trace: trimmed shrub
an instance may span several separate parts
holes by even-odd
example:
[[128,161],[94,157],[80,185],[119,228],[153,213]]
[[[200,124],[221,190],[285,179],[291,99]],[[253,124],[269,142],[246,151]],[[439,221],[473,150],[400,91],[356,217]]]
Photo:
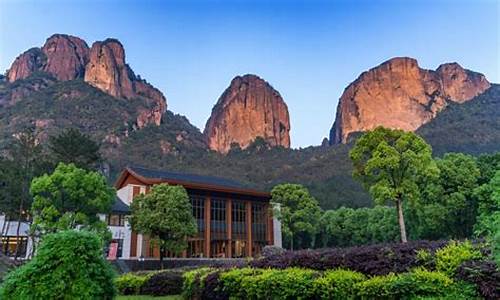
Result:
[[273,245],[267,245],[262,249],[261,256],[265,257],[269,257],[283,254],[285,251],[286,250],[281,247],[280,247]]
[[500,299],[500,270],[494,261],[467,261],[458,268],[456,274],[456,278],[473,284],[476,286],[479,294],[486,299]]
[[29,262],[8,274],[0,289],[0,299],[112,299],[116,293],[113,281],[115,275],[109,263],[103,258],[100,239],[95,235],[89,232],[79,231],[64,231],[45,236],[40,245],[36,256]]
[[448,243],[445,241],[414,241],[402,244],[400,243],[394,244],[384,244],[345,248],[334,248],[314,250],[305,250],[292,252],[288,251],[281,255],[275,255],[261,258],[251,262],[251,267],[262,268],[274,268],[283,269],[293,267],[297,267],[318,270],[325,270],[341,268],[360,272],[366,275],[383,275],[391,273],[398,273],[407,272],[420,265],[417,255],[418,250],[427,250],[431,255]]
[[211,273],[216,271],[216,269],[208,268],[200,268],[195,270],[190,271],[183,274],[183,290],[182,294],[185,299],[201,299],[202,294],[204,287],[204,282],[206,277]]
[[355,288],[359,296],[363,299],[382,299],[393,298],[398,294],[393,291],[393,284],[397,281],[397,277],[394,273],[389,273],[391,274],[374,276],[360,283],[356,284]]
[[247,268],[240,269],[233,269],[226,272],[220,274],[220,279],[223,283],[223,288],[225,292],[233,297],[239,298],[241,299],[245,298],[246,294],[244,290],[242,290],[242,282],[246,277],[251,276],[259,275],[264,271],[263,269]]
[[206,300],[224,300],[229,299],[229,295],[223,290],[222,282],[219,280],[221,271],[210,272],[205,278],[204,281],[201,295],[201,299]]
[[157,296],[174,295],[182,293],[183,279],[182,272],[178,271],[162,271],[153,274],[152,276],[148,276],[146,282],[142,286],[141,290],[141,294]]
[[431,271],[421,268],[419,268],[407,273],[399,274],[390,274],[382,276],[375,276],[363,282],[357,284],[358,296],[364,299],[410,299],[423,298],[427,299],[435,297],[439,299],[475,299],[475,291],[473,287],[469,285],[461,283],[456,283],[445,274],[439,272]]
[[355,287],[357,283],[364,281],[366,278],[363,274],[347,270],[337,269],[338,270],[326,271],[323,276],[315,280],[314,285],[315,294],[318,299],[352,299],[357,295],[357,291]]
[[141,293],[141,289],[146,281],[148,280],[151,275],[142,275],[131,273],[127,273],[116,278],[114,281],[119,294],[122,295],[136,295]]
[[445,296],[454,289],[454,281],[444,274],[439,272],[428,271],[424,269],[416,269],[411,272],[398,275],[396,280],[392,284],[391,288],[394,294],[396,294],[400,297],[405,297],[410,298],[410,296]]
[[435,258],[436,270],[444,273],[449,276],[453,276],[456,270],[460,265],[466,261],[481,258],[482,256],[481,252],[473,247],[473,246],[468,240],[462,243],[454,241],[450,241],[448,245],[436,251]]
[[[241,295],[243,299],[311,299],[314,295],[314,281],[319,275],[318,271],[311,270],[307,270],[296,268],[291,268],[285,270],[269,269],[263,270],[258,274],[243,276],[239,290],[237,295]],[[233,293],[228,295],[232,297]],[[224,288],[225,283],[223,282]]]

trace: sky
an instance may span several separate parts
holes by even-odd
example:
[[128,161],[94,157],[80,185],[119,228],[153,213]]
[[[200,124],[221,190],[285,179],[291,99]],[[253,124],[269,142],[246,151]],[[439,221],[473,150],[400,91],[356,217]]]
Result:
[[464,67],[485,74],[490,82],[500,83],[500,0],[421,0],[379,1],[253,0],[160,1],[52,0],[0,0],[0,72],[4,72],[18,55],[29,48],[42,45],[49,36],[55,33],[64,33],[82,37],[88,44],[111,37],[119,39],[125,47],[127,61],[135,72],[161,90],[166,96],[169,110],[187,116],[192,124],[203,130],[212,108],[233,77],[249,73],[259,75],[279,91],[288,106],[290,115],[292,147],[296,148],[319,144],[328,134],[334,120],[338,101],[344,89],[364,71],[376,66],[392,57],[405,56],[416,58],[422,68],[435,69],[444,62],[458,62]]

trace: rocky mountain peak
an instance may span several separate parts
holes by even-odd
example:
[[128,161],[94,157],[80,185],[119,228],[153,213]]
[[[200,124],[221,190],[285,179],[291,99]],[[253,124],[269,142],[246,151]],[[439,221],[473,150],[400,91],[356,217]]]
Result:
[[204,133],[208,146],[213,150],[224,153],[230,150],[231,145],[237,143],[241,148],[245,148],[258,137],[262,137],[269,145],[290,147],[290,139],[289,135],[290,127],[288,108],[281,96],[268,82],[255,75],[249,74],[242,76],[238,76],[233,79],[229,87],[225,90],[212,110],[212,114],[207,122]]
[[42,69],[46,61],[46,57],[40,48],[31,48],[20,55],[15,59],[7,73],[7,79],[10,83],[20,79],[24,79],[28,77],[33,73],[37,71]]
[[[18,56],[7,73],[7,80],[11,82],[29,77],[35,72],[44,72],[52,75],[55,79],[63,81],[72,80],[78,78],[83,78],[85,82],[115,97],[129,99],[141,99],[146,105],[138,111],[137,122],[138,127],[141,128],[149,124],[159,125],[163,114],[167,107],[165,96],[160,91],[135,74],[126,62],[124,47],[119,40],[111,38],[93,43],[90,49],[85,41],[77,37],[63,34],[54,34],[46,40],[45,44],[40,48],[33,48]],[[31,88],[17,92],[9,99],[0,99],[5,103],[14,103],[18,95],[24,96]]]
[[42,52],[46,55],[47,60],[43,70],[46,72],[51,74],[59,80],[72,80],[76,78],[83,78],[85,67],[88,61],[89,47],[85,41],[77,37],[60,34],[56,34],[48,38],[46,42],[42,48]]
[[397,57],[389,60],[376,67],[364,72],[352,83],[346,88],[339,101],[336,118],[330,133],[330,144],[346,143],[349,134],[373,129],[381,125],[386,127],[413,131],[429,121],[450,102],[462,102],[467,101],[488,89],[490,84],[483,75],[464,69],[456,63],[442,64],[436,71],[423,69],[419,67],[417,60],[406,57]]
[[16,59],[9,70],[7,74],[9,82],[13,82],[19,79],[23,79],[29,76],[33,73],[39,71],[45,72],[50,74],[59,80],[70,80],[83,77],[86,63],[88,62],[88,55],[89,49],[85,41],[77,37],[61,34],[55,34],[48,38],[45,43],[41,48],[33,48],[25,52],[18,57]]

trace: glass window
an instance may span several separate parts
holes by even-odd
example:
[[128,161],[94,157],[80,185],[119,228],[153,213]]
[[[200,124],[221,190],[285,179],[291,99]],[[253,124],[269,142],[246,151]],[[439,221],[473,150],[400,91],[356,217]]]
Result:
[[205,208],[205,200],[203,197],[195,196],[191,196],[190,198],[192,206],[192,213],[197,223],[198,235],[198,237],[203,237],[205,226],[204,212]]
[[109,226],[125,226],[125,216],[120,214],[108,214],[106,217],[106,222],[108,225]]
[[262,249],[267,243],[266,239],[267,223],[267,205],[260,203],[252,203],[252,251],[253,255],[258,255],[261,253]]
[[226,233],[226,201],[223,199],[219,199],[215,198],[211,200],[211,240],[222,240],[227,238]]
[[232,204],[232,239],[245,240],[247,239],[246,220],[246,209],[245,202],[241,201],[233,201]]

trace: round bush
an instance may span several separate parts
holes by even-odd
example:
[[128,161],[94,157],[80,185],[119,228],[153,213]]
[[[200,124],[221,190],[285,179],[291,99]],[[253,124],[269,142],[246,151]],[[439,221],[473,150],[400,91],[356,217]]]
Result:
[[135,295],[140,294],[142,288],[145,283],[149,279],[150,275],[140,275],[132,273],[127,273],[115,279],[115,285],[120,295]]
[[183,278],[182,273],[178,271],[163,271],[150,276],[142,286],[141,290],[141,294],[157,296],[173,295],[182,294]]
[[346,270],[338,269],[336,270],[326,271],[323,276],[319,278],[314,282],[315,292],[317,298],[322,299],[350,299],[356,297],[356,292],[355,285],[360,282],[364,281],[366,278],[362,273]]
[[114,272],[103,256],[100,240],[92,233],[80,231],[65,231],[47,235],[40,245],[36,256],[31,261],[8,274],[0,289],[0,299],[112,299],[116,293],[113,282]]

